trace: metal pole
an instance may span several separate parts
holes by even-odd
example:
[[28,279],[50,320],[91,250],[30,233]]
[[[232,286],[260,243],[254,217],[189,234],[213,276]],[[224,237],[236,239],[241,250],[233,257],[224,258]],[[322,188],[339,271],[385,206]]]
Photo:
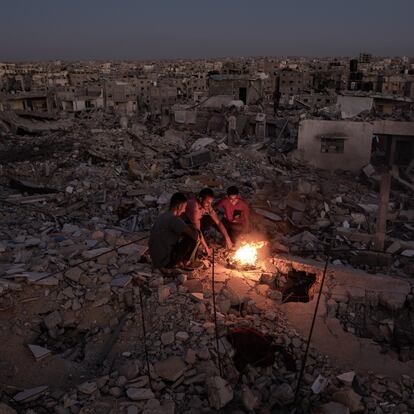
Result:
[[143,339],[144,351],[145,355],[148,374],[149,385],[151,389],[152,390],[153,390],[151,378],[150,367],[148,353],[146,339],[146,330],[145,326],[144,309],[143,303],[142,292],[141,287],[138,287],[139,291],[140,304],[143,333],[144,338]]
[[219,347],[218,325],[217,322],[216,302],[215,287],[215,250],[213,247],[212,252],[212,284],[213,304],[214,322],[215,328],[216,344],[218,360],[219,370],[221,378],[223,376],[222,369],[221,359]]
[[300,371],[296,388],[295,394],[295,398],[294,402],[296,406],[300,388],[306,365],[311,340],[315,324],[320,301],[324,284],[326,277],[327,269],[330,256],[330,252],[328,250],[327,254],[323,274],[321,282],[317,300],[314,312],[310,330],[307,342],[305,353],[302,362],[301,370]]

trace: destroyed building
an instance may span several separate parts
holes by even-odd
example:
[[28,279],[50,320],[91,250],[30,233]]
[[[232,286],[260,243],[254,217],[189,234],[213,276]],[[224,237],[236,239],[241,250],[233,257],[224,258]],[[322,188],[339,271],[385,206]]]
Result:
[[[52,105],[44,107],[44,90],[39,101],[17,101],[10,107],[8,97],[29,91],[2,91],[0,117],[0,412],[34,414],[50,413],[193,414],[204,412],[262,413],[290,411],[320,413],[410,414],[414,409],[414,326],[411,318],[414,305],[414,201],[414,167],[412,107],[406,96],[388,97],[378,92],[332,91],[332,84],[347,88],[343,72],[350,60],[277,58],[192,61],[66,63],[67,76],[58,62],[38,65],[36,75],[52,68],[56,80],[49,91]],[[245,244],[257,255],[246,264],[238,259],[237,252],[227,251],[218,231],[208,233],[215,257],[200,256],[201,268],[168,275],[153,268],[147,248],[152,224],[177,190],[193,197],[204,187],[211,187],[219,198],[233,184],[250,206],[254,232]],[[303,102],[274,108],[276,94],[269,93],[280,71],[288,68],[293,72],[294,97]],[[36,64],[0,65],[4,88],[10,88],[10,77],[35,72]],[[319,87],[337,70],[326,90],[307,86],[317,72]],[[230,115],[238,138],[238,143],[229,143]],[[391,67],[384,59],[372,59],[367,67]],[[393,108],[378,110],[392,98]],[[406,62],[392,62],[400,70]]]

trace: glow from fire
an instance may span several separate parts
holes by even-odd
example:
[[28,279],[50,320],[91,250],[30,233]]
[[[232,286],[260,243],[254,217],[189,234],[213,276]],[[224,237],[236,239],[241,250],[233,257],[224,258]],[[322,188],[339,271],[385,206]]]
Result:
[[264,247],[265,242],[254,242],[250,243],[244,242],[240,248],[236,251],[233,257],[234,261],[242,265],[250,265],[254,266],[256,264],[258,255],[257,252],[260,248]]

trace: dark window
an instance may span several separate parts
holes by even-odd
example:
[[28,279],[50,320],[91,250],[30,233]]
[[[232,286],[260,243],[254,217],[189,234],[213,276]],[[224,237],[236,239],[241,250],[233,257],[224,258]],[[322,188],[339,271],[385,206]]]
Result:
[[321,152],[324,153],[344,153],[344,144],[345,140],[342,138],[321,138]]

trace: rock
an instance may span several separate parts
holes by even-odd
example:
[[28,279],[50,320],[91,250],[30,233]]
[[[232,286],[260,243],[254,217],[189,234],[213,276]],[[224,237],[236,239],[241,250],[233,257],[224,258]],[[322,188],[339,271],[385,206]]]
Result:
[[79,282],[81,276],[83,272],[79,267],[75,267],[65,272],[65,277],[75,282]]
[[135,378],[139,375],[140,369],[140,365],[139,361],[135,360],[130,360],[132,361],[125,361],[120,364],[117,368],[119,376],[124,376],[127,380],[131,380]]
[[350,371],[339,375],[337,377],[342,383],[346,385],[351,386],[355,377],[355,373],[354,371]]
[[118,387],[111,387],[109,390],[109,394],[115,397],[116,398],[118,398],[122,396],[123,392],[122,388]]
[[93,394],[98,388],[96,382],[91,382],[87,381],[77,386],[77,388],[81,393],[89,395]]
[[207,379],[206,383],[209,403],[210,407],[214,408],[218,410],[222,408],[233,399],[233,390],[229,384],[222,378],[218,376],[214,376]]
[[176,336],[175,336],[178,341],[183,342],[187,341],[189,338],[189,334],[187,332],[181,331],[179,332],[177,332]]
[[193,349],[189,349],[186,351],[185,358],[184,357],[185,361],[188,364],[194,364],[196,361],[196,353]]
[[395,254],[402,249],[401,243],[398,241],[394,241],[386,250],[386,252],[391,254]]
[[151,399],[155,397],[153,392],[149,389],[143,388],[134,388],[132,387],[127,389],[126,393],[129,399],[134,401],[147,400]]
[[182,376],[186,369],[186,365],[183,359],[177,356],[172,356],[165,360],[157,362],[154,366],[156,373],[163,379],[168,381],[175,382],[178,378]]
[[167,286],[160,286],[158,289],[158,299],[160,304],[165,303],[165,302],[169,296],[170,296],[171,292],[170,288]]
[[362,397],[356,393],[352,388],[348,388],[337,391],[333,394],[332,399],[334,401],[340,403],[349,408],[350,412],[353,413],[358,411],[362,409],[361,405],[361,401]]
[[204,301],[204,297],[203,293],[198,293],[194,292],[196,293],[190,293],[190,297],[197,302],[202,302]]
[[162,333],[161,337],[161,341],[163,345],[169,345],[175,342],[174,341],[175,336],[173,331],[169,331],[169,332]]
[[28,400],[33,400],[37,398],[41,395],[47,390],[48,390],[48,385],[43,385],[45,386],[40,386],[24,390],[16,394],[13,399],[17,402],[22,402]]
[[243,385],[242,390],[242,401],[245,407],[248,411],[254,411],[258,404],[259,400],[257,396],[250,390],[250,388],[245,385]]
[[16,411],[11,407],[7,405],[4,403],[0,402],[0,414],[17,414],[17,411]]
[[37,345],[33,345],[29,344],[28,346],[33,355],[37,361],[38,361],[46,357],[51,354],[51,351],[43,347],[41,347]]
[[311,413],[314,414],[349,414],[350,412],[348,408],[342,404],[335,402],[329,402],[318,407]]
[[139,412],[138,408],[135,406],[132,405],[127,407],[127,410],[126,414],[138,414]]
[[97,248],[99,249],[95,249],[82,252],[82,256],[86,259],[91,259],[98,256],[102,255],[112,250],[110,249],[112,248]]
[[289,384],[285,383],[284,384],[272,386],[271,389],[269,403],[270,401],[271,406],[277,405],[281,407],[289,404],[293,402],[294,398],[294,392],[292,388]]
[[59,311],[54,311],[46,316],[45,318],[44,316],[43,322],[48,330],[51,330],[55,328],[62,323],[62,319],[60,314]]

